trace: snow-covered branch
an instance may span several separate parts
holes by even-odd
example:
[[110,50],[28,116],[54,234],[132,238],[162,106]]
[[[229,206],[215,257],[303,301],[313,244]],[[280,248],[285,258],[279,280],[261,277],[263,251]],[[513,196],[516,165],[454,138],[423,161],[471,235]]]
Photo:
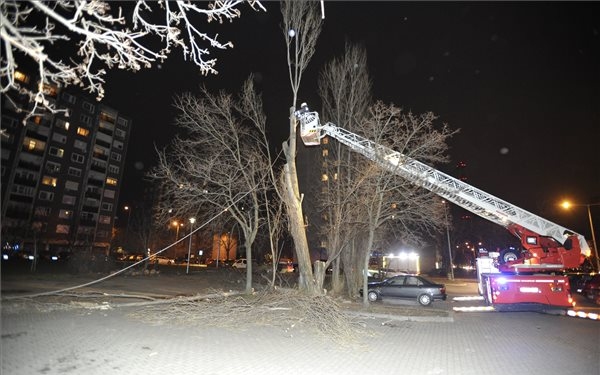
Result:
[[[0,62],[0,91],[13,103],[17,103],[15,94],[26,94],[35,108],[20,108],[32,113],[40,106],[53,111],[57,110],[44,94],[44,85],[48,84],[60,86],[78,85],[96,96],[98,100],[103,99],[106,70],[114,68],[136,71],[166,59],[173,48],[180,47],[185,60],[192,60],[198,67],[201,74],[217,74],[216,59],[209,57],[211,49],[226,49],[234,47],[231,41],[221,42],[217,36],[200,31],[198,17],[203,17],[208,22],[232,21],[241,16],[240,5],[246,3],[255,11],[266,11],[260,2],[255,0],[218,0],[207,4],[205,9],[198,7],[195,1],[150,1],[140,0],[131,4],[97,0],[51,1],[28,1],[6,0],[0,3],[0,36],[2,40],[2,56]],[[27,85],[14,78],[18,67],[24,63],[35,63],[40,85]],[[130,18],[126,17],[121,7],[115,8],[116,3],[132,9]]]

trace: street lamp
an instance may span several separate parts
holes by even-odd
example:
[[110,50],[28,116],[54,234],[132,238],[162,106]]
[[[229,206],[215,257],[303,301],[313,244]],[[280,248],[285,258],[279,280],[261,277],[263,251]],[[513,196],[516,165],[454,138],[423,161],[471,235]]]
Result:
[[595,203],[581,204],[573,204],[568,201],[564,201],[561,205],[563,208],[568,210],[572,206],[585,206],[587,209],[589,223],[592,237],[592,241],[594,249],[595,254],[596,266],[596,271],[600,273],[600,259],[598,255],[598,248],[596,243],[595,234],[592,218],[590,207],[593,206],[600,206],[600,202]]
[[132,211],[128,205],[124,206],[124,210],[127,212],[127,216],[126,233],[126,241],[129,242],[128,239],[128,235],[129,227],[131,212]]
[[186,274],[190,273],[189,272],[190,259],[191,251],[192,240],[193,232],[193,227],[196,220],[196,219],[192,217],[189,220],[191,224],[190,234],[189,241],[188,250],[187,263]]
[[178,235],[180,227],[181,226],[183,226],[183,223],[179,223],[178,221],[173,221],[172,224],[176,229],[176,236],[175,241],[176,243],[178,239]]

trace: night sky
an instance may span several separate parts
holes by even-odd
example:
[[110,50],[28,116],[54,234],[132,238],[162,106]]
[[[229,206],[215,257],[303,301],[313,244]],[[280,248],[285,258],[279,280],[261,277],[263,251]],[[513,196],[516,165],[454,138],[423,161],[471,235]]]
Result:
[[[600,3],[516,2],[495,3],[481,2],[326,2],[326,17],[315,55],[305,74],[299,99],[317,109],[320,105],[316,90],[318,74],[323,64],[342,54],[346,41],[365,43],[374,86],[374,97],[416,113],[431,111],[439,116],[439,121],[461,131],[451,140],[450,163],[438,168],[456,177],[455,164],[460,161],[467,163],[464,173],[472,185],[511,203],[590,237],[586,211],[580,210],[566,214],[555,205],[566,196],[581,203],[600,202],[600,9]],[[278,3],[264,3],[268,12],[255,13],[247,6],[242,7],[242,18],[218,27],[219,39],[233,41],[235,48],[224,52],[214,50],[211,55],[218,58],[218,76],[201,76],[192,62],[184,62],[180,50],[175,50],[161,66],[136,73],[113,71],[107,77],[105,102],[133,118],[133,130],[128,152],[126,175],[121,194],[121,205],[131,203],[141,192],[141,177],[155,161],[154,144],[164,147],[174,133],[173,95],[188,91],[197,92],[200,85],[235,92],[252,71],[257,77],[257,88],[262,92],[271,135],[277,148],[288,135],[288,112],[292,98],[287,75],[285,44],[280,26],[281,16]],[[593,207],[596,227],[600,227],[600,207]]]

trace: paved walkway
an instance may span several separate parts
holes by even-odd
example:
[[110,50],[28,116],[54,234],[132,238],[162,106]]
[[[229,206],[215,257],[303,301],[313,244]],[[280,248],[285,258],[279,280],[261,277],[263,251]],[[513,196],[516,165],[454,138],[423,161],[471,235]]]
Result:
[[491,313],[455,314],[451,322],[421,322],[364,317],[360,320],[364,328],[362,340],[342,345],[298,327],[284,329],[280,327],[249,326],[241,321],[234,329],[176,324],[152,325],[130,316],[136,308],[123,308],[104,310],[80,308],[60,311],[42,312],[31,309],[14,313],[6,304],[2,314],[2,375],[55,374],[262,374],[359,374],[472,375],[487,374],[536,375],[571,374],[600,375],[600,323],[596,321],[531,313]]

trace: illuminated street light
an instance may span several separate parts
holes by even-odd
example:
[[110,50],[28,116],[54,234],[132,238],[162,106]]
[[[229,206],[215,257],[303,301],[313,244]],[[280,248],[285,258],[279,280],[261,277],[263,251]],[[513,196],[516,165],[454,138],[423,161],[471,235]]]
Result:
[[600,260],[598,254],[598,248],[596,243],[595,234],[592,218],[590,207],[593,206],[600,206],[600,202],[596,203],[582,204],[573,204],[568,201],[564,201],[561,205],[564,209],[569,209],[573,206],[585,206],[587,209],[589,223],[592,237],[592,241],[594,249],[595,254],[596,266],[596,271],[600,273]]
[[172,224],[175,228],[176,226],[176,235],[175,242],[177,242],[178,238],[179,229],[182,225],[183,227],[183,223],[179,223],[178,221],[173,221]]
[[194,224],[196,220],[196,219],[192,217],[189,220],[191,224],[190,234],[189,241],[188,250],[187,263],[186,274],[190,273],[189,272],[190,258],[191,254],[191,250],[193,231]]
[[124,210],[127,212],[127,216],[126,233],[126,241],[128,244],[129,240],[128,233],[129,229],[130,219],[132,209],[128,206],[124,206]]

